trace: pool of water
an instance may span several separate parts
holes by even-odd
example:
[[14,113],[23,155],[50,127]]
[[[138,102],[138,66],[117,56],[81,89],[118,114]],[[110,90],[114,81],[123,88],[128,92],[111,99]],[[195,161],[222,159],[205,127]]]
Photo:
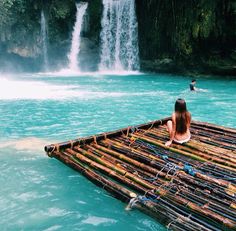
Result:
[[102,189],[98,188],[81,175],[54,159],[48,158],[43,151],[44,145],[113,130],[131,125],[136,125],[171,115],[175,100],[180,97],[185,99],[193,120],[199,120],[236,128],[236,79],[224,77],[197,77],[197,87],[201,89],[196,92],[190,92],[188,87],[192,77],[184,76],[139,74],[140,75],[110,75],[92,74],[68,76],[50,73],[52,74],[34,74],[8,75],[0,74],[0,176],[0,224],[1,230],[116,230],[166,230],[158,222],[136,210],[126,211],[123,203],[113,198]]

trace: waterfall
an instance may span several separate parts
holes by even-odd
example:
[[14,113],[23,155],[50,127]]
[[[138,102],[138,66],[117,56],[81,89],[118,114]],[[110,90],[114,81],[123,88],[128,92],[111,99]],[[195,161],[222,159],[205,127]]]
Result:
[[41,27],[41,38],[43,53],[43,62],[44,70],[48,70],[48,59],[47,42],[47,28],[46,21],[43,9],[41,12],[41,23],[40,21]]
[[77,11],[76,16],[76,21],[73,29],[72,40],[71,48],[70,53],[68,56],[69,60],[69,69],[74,71],[78,71],[79,70],[78,65],[78,57],[80,50],[80,40],[81,40],[80,36],[82,28],[84,15],[85,15],[88,4],[89,3],[83,2],[76,4]]
[[103,0],[103,14],[101,23],[102,27],[101,36],[101,60],[99,68],[101,70],[126,70],[130,71],[135,70],[139,70],[139,60],[138,37],[138,27],[136,15],[135,10],[135,0]]

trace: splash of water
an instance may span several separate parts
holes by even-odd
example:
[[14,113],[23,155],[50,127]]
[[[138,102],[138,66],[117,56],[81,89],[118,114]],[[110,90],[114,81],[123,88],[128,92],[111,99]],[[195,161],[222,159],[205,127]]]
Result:
[[43,58],[44,70],[48,70],[48,57],[47,40],[47,28],[46,21],[43,9],[41,12],[41,37],[43,52]]
[[103,0],[103,5],[104,7],[102,20],[101,43],[101,62],[99,68],[100,71],[109,70],[113,70],[122,71],[126,70],[130,71],[139,70],[139,60],[138,37],[138,27],[136,15],[135,10],[135,0],[121,0],[117,1],[109,0]]
[[[112,98],[117,98],[131,96],[153,96],[162,94],[166,94],[160,91],[136,92],[110,91],[99,90],[99,88],[95,90],[85,89],[81,85],[77,84],[70,84],[72,85],[64,84],[55,84],[55,82],[51,83],[48,80],[49,77],[53,77],[54,79],[61,76],[55,75],[44,75],[47,79],[46,81],[36,79],[39,77],[43,77],[43,75],[31,75],[31,80],[21,79],[21,76],[13,77],[8,76],[2,77],[0,74],[0,102],[6,100],[55,100],[80,99],[85,99]],[[91,78],[97,78],[101,79],[103,77],[100,75],[86,75],[84,76],[80,76],[81,78],[89,76]],[[75,76],[78,78],[78,75]]]
[[38,151],[42,151],[46,143],[49,142],[49,141],[45,139],[41,139],[36,137],[28,137],[26,138],[22,138],[17,140],[11,141],[6,141],[0,142],[0,148],[10,148],[18,150]]
[[79,71],[78,64],[78,57],[80,50],[80,46],[81,36],[80,36],[83,24],[84,15],[85,15],[88,4],[89,3],[82,2],[76,5],[77,10],[76,19],[72,36],[72,41],[70,53],[68,56],[69,60],[69,69],[73,71]]

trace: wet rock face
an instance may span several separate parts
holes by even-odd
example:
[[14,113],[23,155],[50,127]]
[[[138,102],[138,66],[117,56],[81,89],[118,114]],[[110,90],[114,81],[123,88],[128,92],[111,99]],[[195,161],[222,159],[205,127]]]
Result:
[[[234,0],[225,1],[227,0],[202,0],[198,1],[194,0],[188,1],[169,0],[165,1],[159,0],[136,0],[136,5],[139,27],[139,40],[141,64],[143,69],[148,70],[150,67],[152,71],[160,71],[166,69],[168,70],[167,66],[177,67],[172,70],[176,72],[176,68],[181,72],[181,68],[185,72],[186,70],[212,73],[215,72],[223,74],[225,69],[227,73],[233,73],[233,67],[235,60],[232,55],[236,49],[235,43],[236,35],[235,27],[236,25],[236,5]],[[172,65],[160,61],[167,59],[173,59]]]
[[[8,67],[12,68],[15,63],[19,69],[26,70],[25,66],[32,67],[32,70],[36,70],[40,69],[40,63],[42,63],[43,56],[40,19],[41,12],[43,9],[47,25],[47,40],[49,63],[52,68],[56,68],[60,66],[67,65],[68,60],[67,55],[70,49],[72,32],[75,21],[76,9],[75,0],[47,0],[31,0],[27,1],[21,0],[2,0],[0,3],[0,9],[1,13],[0,18],[0,61],[5,64],[4,70]],[[95,70],[98,62],[99,62],[99,38],[101,26],[102,4],[102,0],[87,0],[89,4],[85,24],[82,35],[82,52],[85,54],[81,61],[85,68]],[[84,65],[89,60],[90,60],[89,65]],[[92,56],[95,61],[91,63]]]
[[84,71],[97,71],[100,60],[100,40],[101,24],[102,12],[103,8],[102,4],[102,0],[88,0],[88,8],[87,13],[85,17],[84,29],[82,35],[81,42],[80,57],[80,61],[81,70]]
[[[0,3],[0,9],[1,13],[0,20],[0,50],[2,51],[0,54],[0,61],[5,64],[0,67],[0,69],[5,69],[10,66],[10,67],[15,66],[19,69],[32,71],[39,70],[43,55],[42,48],[41,28],[40,21],[41,11],[43,10],[45,13],[48,25],[47,24],[48,46],[53,49],[48,51],[52,52],[57,42],[59,47],[62,47],[68,37],[68,32],[70,28],[70,25],[73,21],[74,1],[70,0],[66,1],[68,3],[63,5],[61,0],[49,1],[35,1],[31,0],[27,1],[21,0],[2,0]],[[12,70],[15,68],[9,68]]]

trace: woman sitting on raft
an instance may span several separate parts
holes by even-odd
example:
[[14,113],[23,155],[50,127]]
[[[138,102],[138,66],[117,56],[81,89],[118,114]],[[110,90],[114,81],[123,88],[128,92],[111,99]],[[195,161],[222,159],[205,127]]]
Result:
[[181,99],[177,99],[175,103],[175,112],[173,112],[172,116],[172,120],[169,120],[167,123],[167,129],[169,133],[170,139],[170,140],[165,143],[166,146],[170,146],[171,145],[173,141],[177,143],[182,144],[189,141],[191,137],[190,131],[191,115],[188,111],[187,109],[185,100]]

